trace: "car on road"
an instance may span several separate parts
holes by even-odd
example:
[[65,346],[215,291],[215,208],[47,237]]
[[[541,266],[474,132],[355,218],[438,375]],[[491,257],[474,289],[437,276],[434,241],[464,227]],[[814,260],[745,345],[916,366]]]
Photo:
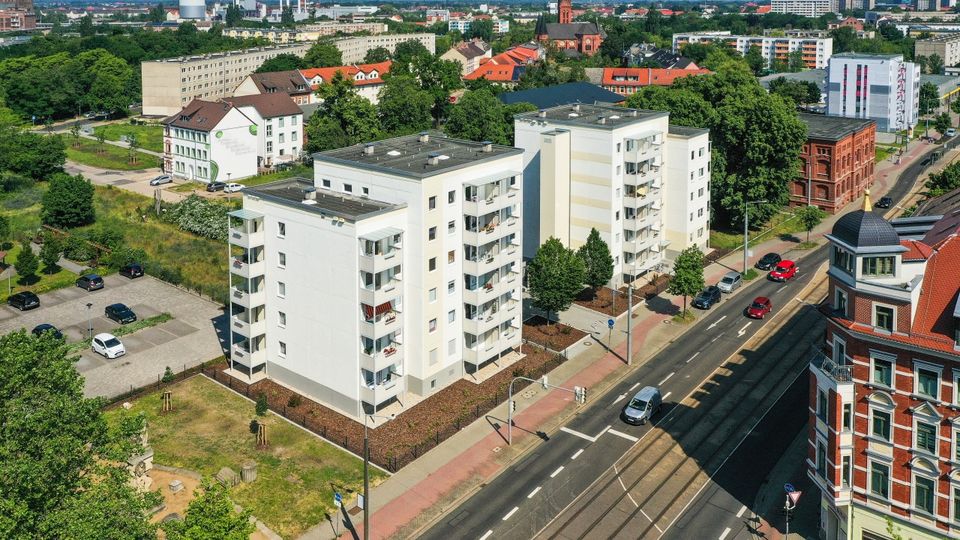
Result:
[[884,209],[892,207],[893,202],[891,197],[885,197],[880,198],[874,206],[878,208],[882,208]]
[[125,355],[125,348],[121,341],[115,336],[109,333],[102,333],[95,335],[91,342],[91,346],[93,351],[109,359],[114,359],[119,357]]
[[778,263],[782,260],[781,256],[776,253],[767,253],[755,264],[755,268],[761,270],[768,271],[774,267]]
[[207,192],[214,192],[223,190],[226,186],[226,183],[217,181],[214,181],[207,184],[206,189]]
[[746,316],[757,319],[761,319],[768,313],[772,312],[772,304],[769,298],[760,296],[761,297],[756,297],[746,310]]
[[731,293],[742,285],[742,277],[740,273],[732,270],[723,276],[717,286],[723,293]]
[[144,271],[142,266],[138,263],[131,263],[124,266],[119,270],[119,274],[130,279],[133,279],[144,276]]
[[149,181],[149,185],[153,186],[157,186],[165,184],[172,183],[172,177],[169,175],[160,175]]
[[32,329],[31,333],[36,336],[40,336],[47,332],[53,333],[54,337],[58,339],[62,339],[63,337],[62,333],[53,325],[48,323],[41,323]]
[[122,303],[115,303],[105,307],[104,312],[105,317],[122,324],[126,324],[134,322],[137,320],[137,316],[129,307]]
[[87,274],[80,277],[76,280],[76,286],[86,289],[88,291],[98,290],[104,288],[104,282],[102,277],[96,274]]
[[799,268],[792,260],[783,260],[768,274],[768,278],[773,281],[784,282],[796,276]]
[[39,298],[35,293],[28,291],[24,291],[11,295],[8,299],[7,303],[12,307],[16,308],[22,311],[34,309],[40,306],[40,302]]
[[237,183],[227,183],[224,187],[224,192],[227,193],[239,192],[244,189],[244,185]]
[[955,128],[948,128],[945,133],[945,137],[951,137],[955,136],[957,132]]
[[719,287],[711,285],[704,288],[694,299],[692,303],[694,307],[706,310],[711,308],[713,304],[720,302],[721,298],[721,292]]
[[662,399],[659,387],[647,386],[636,393],[634,396],[624,407],[621,414],[621,418],[627,423],[634,425],[641,425],[652,419],[653,415],[660,412]]

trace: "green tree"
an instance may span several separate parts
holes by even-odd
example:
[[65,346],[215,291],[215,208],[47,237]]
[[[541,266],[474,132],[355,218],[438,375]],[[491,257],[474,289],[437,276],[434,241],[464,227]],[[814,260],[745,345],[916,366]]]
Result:
[[[772,93],[777,94],[790,99],[797,105],[802,105],[810,103],[811,93],[806,83],[801,81],[789,80],[785,77],[778,77],[770,81],[768,90]],[[819,89],[817,89],[817,94],[816,101],[819,102]]]
[[258,416],[264,416],[268,413],[269,407],[266,395],[260,392],[257,396],[255,404],[255,414]]
[[97,152],[99,154],[104,154],[104,146],[106,138],[104,130],[94,131],[94,135],[98,145]]
[[318,42],[310,48],[304,56],[304,64],[310,68],[342,66],[342,54],[336,46],[329,42]]
[[425,46],[419,40],[409,40],[396,45],[394,50],[393,59],[395,63],[393,68],[398,67],[409,69],[409,66],[418,58],[422,60],[433,56]]
[[0,171],[9,171],[38,180],[44,180],[61,171],[66,158],[64,142],[59,135],[47,136],[14,128],[8,129],[0,126]]
[[[453,137],[477,141],[491,141],[498,144],[513,144],[508,135],[509,131],[505,122],[502,102],[487,89],[483,89],[466,93],[452,109],[444,127],[445,132]],[[512,120],[510,125],[512,129]]]
[[937,86],[934,83],[926,82],[921,85],[919,95],[919,113],[922,115],[926,115],[933,114],[939,106],[939,94]]
[[816,226],[820,224],[827,214],[816,205],[807,205],[797,209],[795,213],[800,222],[807,234],[806,241],[809,242],[811,232]]
[[942,135],[946,133],[946,131],[952,127],[952,121],[950,116],[948,112],[944,112],[937,115],[934,119],[934,128]]
[[237,27],[242,23],[243,17],[243,13],[239,6],[232,3],[228,3],[224,19],[227,27]]
[[308,67],[302,58],[294,54],[288,54],[280,54],[272,58],[265,61],[256,71],[256,73],[265,73],[283,71],[289,71],[303,69]]
[[830,31],[830,34],[833,39],[833,53],[835,54],[852,51],[857,40],[857,35],[855,29],[848,27],[841,27]]
[[324,84],[317,90],[317,95],[324,101],[311,117],[306,127],[308,151],[320,151],[365,142],[371,142],[379,139],[382,133],[376,107],[355,92],[352,81],[344,77],[340,71],[329,82]]
[[529,292],[534,306],[546,312],[549,324],[551,315],[567,309],[582,289],[586,270],[583,261],[571,250],[563,245],[558,239],[551,237],[539,248],[535,256],[528,265],[527,271]]
[[195,491],[193,500],[189,503],[183,521],[168,521],[161,526],[169,540],[247,540],[254,531],[256,526],[250,521],[250,511],[236,512],[225,488],[217,483],[205,479],[202,486]]
[[476,19],[471,22],[469,33],[469,37],[481,39],[489,43],[493,38],[493,22],[489,19]]
[[127,135],[128,147],[128,158],[130,163],[135,164],[138,159],[138,149],[140,148],[140,144],[138,139],[135,133],[130,133],[132,134]]
[[51,274],[56,273],[59,269],[58,263],[62,252],[62,244],[56,236],[52,234],[46,234],[39,254],[39,257],[44,266],[44,273]]
[[294,25],[295,21],[293,12],[292,7],[288,6],[281,11],[281,19],[280,23],[282,27],[283,26],[289,27]]
[[94,189],[92,184],[81,175],[72,176],[60,173],[51,178],[49,188],[42,197],[41,219],[44,224],[59,228],[77,227],[93,223],[95,216],[93,201]]
[[960,99],[958,99],[953,101],[950,105],[950,110],[956,114],[960,114]]
[[30,281],[36,274],[39,269],[39,260],[32,250],[29,241],[24,241],[21,246],[21,249],[17,256],[14,266],[19,276],[25,281]]
[[960,163],[956,162],[949,165],[939,172],[930,174],[926,183],[928,197],[936,197],[942,195],[960,187]]
[[592,228],[585,243],[577,251],[577,255],[584,261],[585,273],[584,281],[595,293],[599,288],[609,283],[613,277],[614,269],[614,262],[608,244],[601,238],[598,229]]
[[[11,238],[12,232],[12,228],[10,220],[8,216],[0,214],[0,246],[5,246],[6,244]],[[6,247],[2,247],[1,249],[7,249]]]
[[942,74],[944,67],[944,61],[942,57],[936,53],[930,55],[927,59],[927,67],[930,73],[936,75]]
[[391,55],[388,49],[381,47],[374,47],[376,48],[369,49],[366,54],[363,62],[369,64],[374,63],[378,63],[387,61],[391,59]]
[[668,292],[673,295],[683,296],[683,317],[687,316],[687,297],[698,294],[703,288],[705,283],[703,271],[704,255],[696,245],[683,250],[677,257],[674,263],[673,274],[668,287]]
[[407,134],[429,129],[433,122],[432,111],[434,104],[433,96],[421,87],[420,83],[410,74],[390,75],[380,91],[377,107],[383,131],[393,136]]
[[921,74],[927,73],[928,67],[928,60],[926,56],[921,55],[917,55],[914,59],[914,63],[915,63],[919,66]]
[[95,30],[92,18],[89,13],[80,19],[78,28],[79,32],[82,37],[87,37],[95,35]]
[[71,126],[69,131],[71,136],[73,139],[73,147],[77,149],[80,145],[81,128],[78,121]]
[[166,19],[166,12],[162,3],[158,3],[157,5],[150,9],[148,16],[150,22],[157,23],[163,23]]
[[791,72],[798,72],[802,71],[806,69],[806,65],[803,58],[803,52],[800,50],[789,52],[788,57],[788,70]]
[[754,75],[759,76],[765,71],[766,65],[766,61],[763,57],[759,46],[751,46],[747,53],[744,57]]

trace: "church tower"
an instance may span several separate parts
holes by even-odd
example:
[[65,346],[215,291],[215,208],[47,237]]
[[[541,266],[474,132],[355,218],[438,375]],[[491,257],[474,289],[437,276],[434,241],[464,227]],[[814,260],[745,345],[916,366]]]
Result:
[[572,5],[572,0],[559,0],[559,24],[569,24],[573,22]]

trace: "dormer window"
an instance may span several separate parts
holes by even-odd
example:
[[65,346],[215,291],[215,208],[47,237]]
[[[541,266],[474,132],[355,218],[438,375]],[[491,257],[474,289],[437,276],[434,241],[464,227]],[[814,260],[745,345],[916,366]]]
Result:
[[883,256],[881,257],[864,257],[862,260],[862,272],[863,276],[894,276],[895,257],[891,256]]

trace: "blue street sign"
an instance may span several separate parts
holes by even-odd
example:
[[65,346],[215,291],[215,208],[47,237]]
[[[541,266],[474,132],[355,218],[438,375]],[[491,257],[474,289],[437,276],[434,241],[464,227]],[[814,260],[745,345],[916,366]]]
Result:
[[340,506],[342,503],[342,495],[339,493],[335,493],[334,499],[335,503],[335,505]]
[[608,328],[613,328],[615,324],[615,320],[611,318],[612,319],[608,319],[607,324],[608,324]]
[[791,493],[795,491],[796,491],[793,485],[789,483],[785,483],[784,486],[786,493]]

